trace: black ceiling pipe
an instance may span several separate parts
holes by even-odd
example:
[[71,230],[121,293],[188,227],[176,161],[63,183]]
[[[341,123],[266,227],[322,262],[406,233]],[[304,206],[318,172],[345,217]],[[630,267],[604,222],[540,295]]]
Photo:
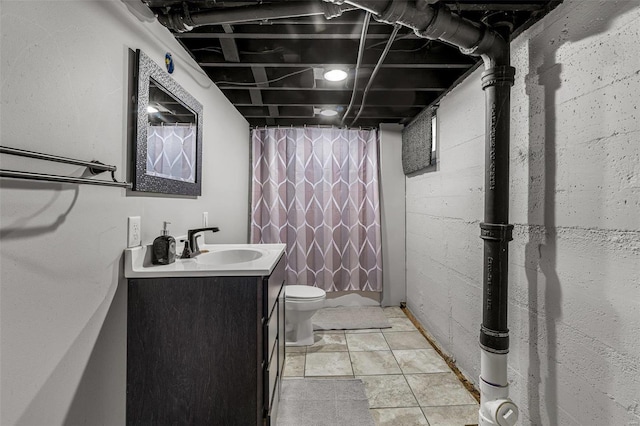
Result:
[[485,94],[486,111],[485,162],[485,198],[484,221],[481,225],[481,237],[484,241],[484,261],[483,322],[481,328],[480,343],[483,348],[495,353],[508,353],[509,341],[507,322],[508,254],[508,243],[511,239],[513,226],[508,224],[509,218],[509,173],[510,89],[514,81],[514,68],[507,66],[497,66],[485,71],[482,76],[482,83]]
[[196,12],[192,12],[185,6],[181,9],[172,10],[165,15],[158,15],[158,21],[171,30],[178,32],[190,31],[195,27],[210,25],[235,24],[256,21],[318,15],[323,15],[328,19],[339,16],[346,11],[358,9],[357,7],[347,4],[334,4],[318,1],[292,1],[280,3],[265,3],[252,6],[229,7],[227,8]]
[[330,3],[343,4],[349,4],[372,12],[377,20],[391,24],[399,24],[412,29],[418,36],[431,39],[444,41],[461,49],[463,53],[474,56],[482,56],[487,70],[495,65],[509,65],[509,45],[500,35],[483,24],[471,21],[452,12],[447,8],[434,5],[432,0],[323,0]]

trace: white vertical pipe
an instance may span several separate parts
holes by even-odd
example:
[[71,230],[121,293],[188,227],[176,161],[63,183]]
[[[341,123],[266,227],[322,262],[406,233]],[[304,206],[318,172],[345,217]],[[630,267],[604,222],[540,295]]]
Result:
[[493,385],[502,386],[508,386],[507,375],[507,354],[497,354],[486,351],[488,350],[481,349],[481,378],[486,382]]
[[514,426],[519,416],[519,411],[517,407],[509,398],[509,385],[507,379],[507,354],[498,354],[492,353],[482,348],[481,351],[481,365],[480,388],[481,400],[479,412],[479,426]]

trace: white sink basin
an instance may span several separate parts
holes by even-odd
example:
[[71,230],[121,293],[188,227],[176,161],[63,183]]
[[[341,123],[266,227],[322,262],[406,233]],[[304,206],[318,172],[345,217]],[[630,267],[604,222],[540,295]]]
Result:
[[265,255],[263,251],[255,249],[231,249],[227,250],[222,250],[199,254],[195,259],[199,264],[216,265],[225,265],[241,263],[257,260]]
[[151,260],[151,253],[152,247],[148,245],[125,249],[124,274],[126,278],[182,277],[199,276],[266,276],[270,274],[285,250],[285,244],[200,244],[201,253],[194,258],[184,259],[177,258],[174,263],[167,265],[152,265]]

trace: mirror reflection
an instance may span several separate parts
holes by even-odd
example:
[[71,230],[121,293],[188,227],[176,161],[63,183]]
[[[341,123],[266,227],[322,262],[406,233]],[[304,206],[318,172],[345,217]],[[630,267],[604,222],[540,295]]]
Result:
[[150,78],[149,87],[149,102],[147,108],[148,125],[147,134],[147,154],[146,171],[147,175],[193,183],[196,178],[196,141],[197,117],[195,113],[165,90],[154,80]]

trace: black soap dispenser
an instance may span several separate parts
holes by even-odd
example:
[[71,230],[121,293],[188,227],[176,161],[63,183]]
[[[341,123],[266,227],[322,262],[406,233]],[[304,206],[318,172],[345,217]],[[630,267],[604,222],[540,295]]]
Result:
[[176,242],[174,238],[168,234],[167,225],[171,223],[166,221],[163,224],[163,229],[160,236],[155,239],[153,243],[152,258],[152,263],[156,265],[164,265],[174,263],[176,256]]

